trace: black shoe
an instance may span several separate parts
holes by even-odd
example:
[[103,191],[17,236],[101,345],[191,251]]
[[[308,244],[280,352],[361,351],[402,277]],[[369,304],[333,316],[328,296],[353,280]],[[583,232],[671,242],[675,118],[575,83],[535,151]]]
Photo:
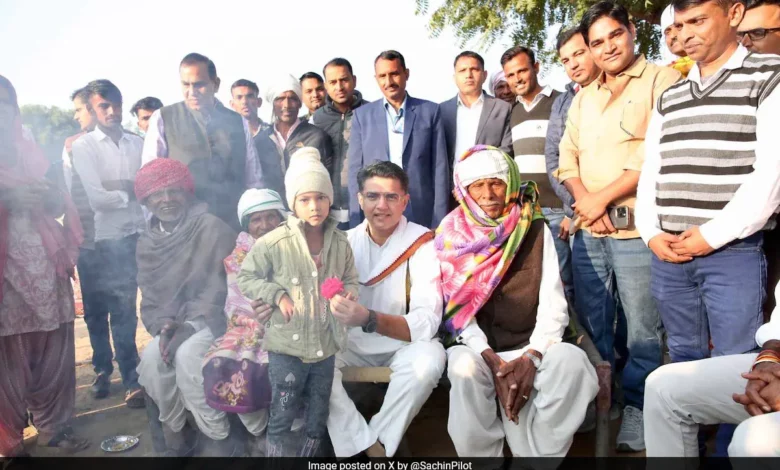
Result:
[[142,388],[139,387],[128,390],[126,393],[125,400],[126,405],[128,408],[139,409],[145,407],[145,401],[144,392]]
[[95,399],[100,399],[105,398],[109,395],[110,389],[110,374],[104,373],[99,373],[96,377],[92,385],[91,390],[92,394]]

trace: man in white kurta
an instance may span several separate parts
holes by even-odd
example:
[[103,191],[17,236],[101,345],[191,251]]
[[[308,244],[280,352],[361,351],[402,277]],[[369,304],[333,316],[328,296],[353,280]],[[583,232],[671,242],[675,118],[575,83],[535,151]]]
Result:
[[[347,349],[338,355],[330,402],[328,426],[336,457],[349,457],[364,451],[370,456],[394,455],[407,428],[439,382],[445,368],[445,351],[436,337],[441,320],[442,302],[439,264],[431,241],[420,244],[412,256],[378,282],[373,282],[422,237],[430,233],[428,229],[408,221],[403,213],[408,203],[408,178],[401,168],[391,162],[379,162],[363,168],[358,176],[360,192],[358,198],[366,218],[361,224],[347,233],[354,254],[361,285],[358,303],[339,297],[332,314],[351,327]],[[389,367],[393,370],[381,410],[367,423],[345,391],[339,369],[346,366]]]
[[[647,378],[645,392],[645,431],[648,457],[699,457],[698,434],[699,426],[723,423],[738,424],[728,450],[729,457],[780,457],[780,345],[780,305],[773,310],[770,322],[760,327],[755,337],[760,353],[726,355],[697,361],[671,364],[660,367]],[[751,375],[750,380],[742,375],[752,370],[762,376],[761,380]],[[755,402],[756,395],[764,400],[765,406]],[[775,296],[780,298],[780,284],[775,289]]]

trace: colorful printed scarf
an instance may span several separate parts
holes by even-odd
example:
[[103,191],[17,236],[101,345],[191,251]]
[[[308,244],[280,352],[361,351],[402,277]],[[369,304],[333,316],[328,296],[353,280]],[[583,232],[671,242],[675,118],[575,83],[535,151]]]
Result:
[[[449,334],[456,337],[488,300],[511,264],[523,241],[533,221],[543,217],[538,201],[538,189],[533,181],[521,181],[518,168],[512,157],[503,154],[509,163],[509,173],[506,198],[506,206],[501,217],[495,220],[490,218],[469,195],[467,189],[462,185],[456,171],[454,176],[455,194],[460,206],[445,217],[436,231],[435,246],[441,264],[443,293],[445,305],[444,324]],[[462,161],[483,150],[499,150],[493,147],[481,145],[471,148],[457,160]]]

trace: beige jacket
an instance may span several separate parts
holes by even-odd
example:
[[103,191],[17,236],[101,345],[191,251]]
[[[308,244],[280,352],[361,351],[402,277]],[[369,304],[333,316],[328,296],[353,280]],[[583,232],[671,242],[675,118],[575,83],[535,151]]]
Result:
[[[284,224],[258,240],[243,262],[237,281],[241,292],[250,299],[260,299],[274,307],[264,338],[264,349],[270,352],[295,356],[306,362],[318,362],[335,354],[346,343],[346,328],[336,320],[330,312],[328,301],[320,296],[320,287],[327,278],[336,277],[342,281],[346,291],[358,297],[359,284],[353,254],[345,233],[336,229],[338,222],[330,216],[325,223],[325,235],[322,256],[322,268],[318,270],[310,254],[303,230],[304,222],[291,215]],[[286,293],[294,301],[295,313],[290,322],[286,322],[278,306],[281,296]]]

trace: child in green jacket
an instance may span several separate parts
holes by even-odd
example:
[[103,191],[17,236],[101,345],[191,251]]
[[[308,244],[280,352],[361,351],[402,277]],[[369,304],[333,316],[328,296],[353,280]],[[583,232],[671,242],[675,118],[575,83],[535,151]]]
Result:
[[269,353],[268,372],[272,390],[270,413],[267,435],[268,457],[289,456],[282,445],[294,419],[303,405],[304,395],[308,404],[306,416],[306,440],[298,455],[306,458],[315,454],[327,430],[328,407],[334,373],[336,352],[346,344],[346,329],[332,315],[321,288],[326,280],[336,278],[342,283],[344,295],[357,299],[359,283],[352,252],[345,233],[336,228],[338,222],[329,216],[333,195],[333,189],[328,172],[320,161],[319,151],[306,146],[293,155],[285,177],[286,197],[294,215],[277,228],[257,241],[244,261],[237,280],[241,292],[250,299],[260,299],[275,308],[265,332],[263,348]]

